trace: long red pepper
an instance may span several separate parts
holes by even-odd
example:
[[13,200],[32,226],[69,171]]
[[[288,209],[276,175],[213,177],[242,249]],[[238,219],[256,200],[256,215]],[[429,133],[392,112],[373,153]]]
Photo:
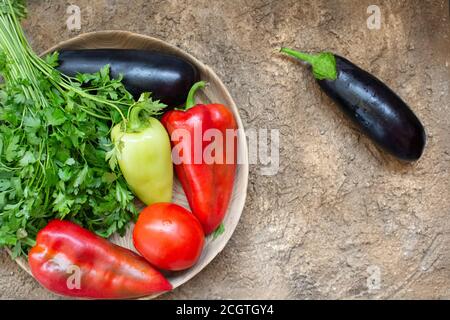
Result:
[[29,251],[29,263],[33,276],[45,287],[55,293],[67,296],[90,298],[117,299],[122,298],[132,298],[151,295],[173,289],[171,284],[143,258],[131,251],[114,244],[69,221],[53,220],[37,234],[36,245]]
[[[199,88],[204,88],[205,82],[201,81],[195,84],[188,95],[185,110],[172,110],[164,114],[161,121],[168,131],[174,148],[179,144],[182,144],[181,151],[182,159],[181,163],[175,163],[175,171],[183,187],[193,214],[197,216],[203,227],[205,234],[210,234],[219,226],[225,215],[232,193],[237,161],[237,125],[231,110],[222,104],[195,104],[194,95]],[[213,155],[217,157],[218,161],[211,162],[203,157],[211,146],[212,141],[205,138],[209,129],[213,136],[218,134],[222,137],[214,141],[215,150]],[[173,138],[179,135],[183,136],[183,131],[190,135],[177,141]]]

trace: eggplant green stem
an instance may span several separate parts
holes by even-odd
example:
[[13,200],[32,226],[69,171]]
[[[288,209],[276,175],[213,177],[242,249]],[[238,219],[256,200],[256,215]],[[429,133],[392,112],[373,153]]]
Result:
[[206,82],[204,81],[199,81],[193,85],[188,94],[188,95],[185,106],[185,110],[188,110],[194,106],[195,106],[195,95],[197,91],[197,90],[205,88],[206,84]]
[[300,60],[307,62],[312,65],[314,63],[315,57],[314,55],[302,52],[287,48],[281,48],[280,51],[281,52],[285,53]]
[[314,75],[316,79],[321,80],[337,80],[337,73],[336,58],[332,53],[328,52],[324,52],[316,54],[309,54],[291,49],[287,48],[281,48],[279,52],[285,53],[300,60],[304,61],[308,63],[312,66],[312,70]]

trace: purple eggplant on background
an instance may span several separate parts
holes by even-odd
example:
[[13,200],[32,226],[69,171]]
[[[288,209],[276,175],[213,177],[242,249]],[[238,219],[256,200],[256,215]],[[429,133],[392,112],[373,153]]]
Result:
[[126,89],[137,99],[144,92],[151,92],[153,100],[159,100],[170,107],[178,107],[186,101],[189,90],[199,79],[199,72],[191,63],[179,57],[154,51],[127,49],[82,49],[80,50],[61,50],[59,54],[59,63],[58,70],[69,76],[75,76],[79,73],[93,73],[97,72],[106,65],[110,65],[111,76],[116,79],[121,73],[123,76],[123,83]]
[[420,121],[404,101],[384,83],[371,74],[363,70],[343,57],[326,52],[315,55],[307,54],[283,47],[282,52],[306,62],[310,64],[314,75],[323,91],[335,101],[349,118],[369,137],[379,146],[386,151],[400,159],[408,161],[418,160],[422,155],[426,142],[426,137],[424,128]]

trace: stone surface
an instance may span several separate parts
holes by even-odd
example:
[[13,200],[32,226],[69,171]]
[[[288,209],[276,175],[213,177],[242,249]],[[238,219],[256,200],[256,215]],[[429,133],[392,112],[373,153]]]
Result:
[[[158,37],[184,49],[212,67],[226,84],[239,107],[246,128],[280,129],[280,169],[276,176],[262,176],[258,165],[252,166],[246,207],[236,232],[224,251],[202,272],[187,284],[161,298],[308,298],[450,298],[450,191],[449,20],[448,1],[379,1],[382,17],[382,30],[368,30],[366,22],[371,1],[223,0],[173,0],[169,1],[125,0],[73,0],[81,8],[82,26],[81,32],[69,32],[66,27],[68,1],[59,0],[30,0],[30,14],[25,26],[34,49],[39,51],[79,33],[107,29],[123,29]],[[422,159],[414,164],[402,164],[378,150],[337,111],[335,105],[322,93],[305,67],[275,52],[282,45],[310,51],[329,50],[341,54],[375,74],[401,95],[423,121],[427,129],[428,145]],[[42,288],[2,252],[0,256],[0,299],[57,298]],[[367,286],[373,280],[375,285]]]

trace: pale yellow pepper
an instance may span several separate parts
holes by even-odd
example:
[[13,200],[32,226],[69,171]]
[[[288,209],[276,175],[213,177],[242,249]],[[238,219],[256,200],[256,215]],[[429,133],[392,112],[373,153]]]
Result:
[[155,102],[149,101],[144,102],[140,100],[130,111],[126,125],[123,123],[116,125],[111,132],[111,139],[119,151],[117,157],[118,163],[122,173],[133,193],[143,202],[147,205],[159,202],[170,202],[172,199],[173,175],[173,168],[171,156],[171,149],[170,140],[167,132],[159,120],[150,116],[154,104],[161,106],[162,105]]

